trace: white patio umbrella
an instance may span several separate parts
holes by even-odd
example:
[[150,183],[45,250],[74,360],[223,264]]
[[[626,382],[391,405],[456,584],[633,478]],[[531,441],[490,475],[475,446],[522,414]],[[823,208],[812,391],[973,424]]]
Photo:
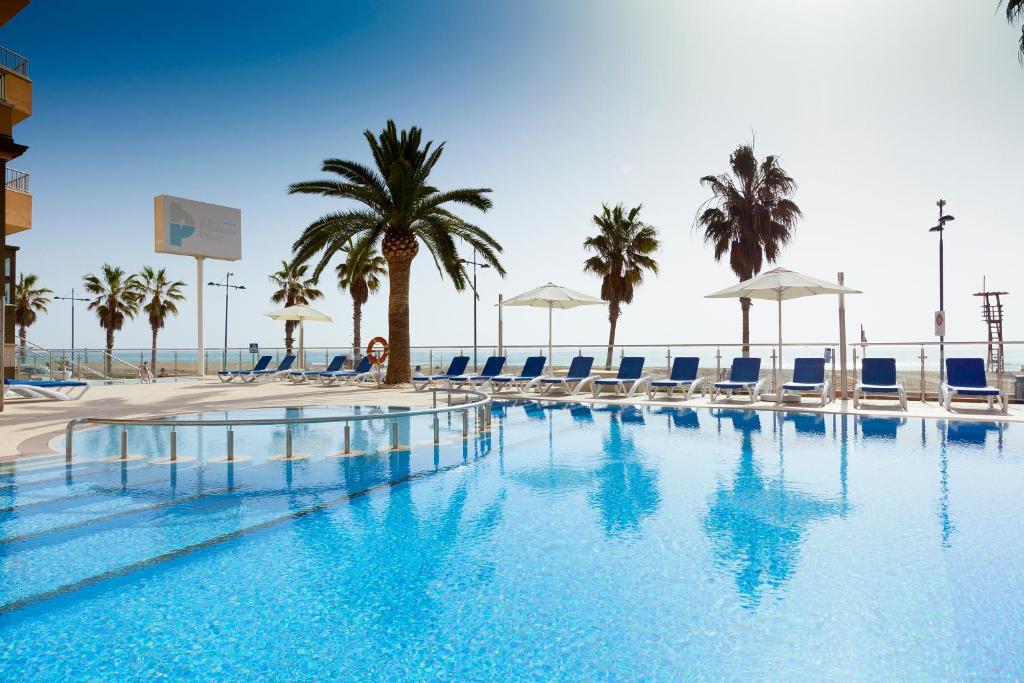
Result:
[[602,299],[550,283],[503,301],[497,305],[506,306],[525,306],[547,308],[549,313],[548,361],[553,363],[552,348],[552,313],[554,309],[566,309],[588,305],[600,305],[608,303]]
[[782,300],[825,294],[860,294],[860,291],[782,268],[775,268],[752,278],[706,296],[706,298],[743,298],[775,300],[778,304],[778,361],[774,379],[776,393],[780,388],[779,375],[782,364]]
[[299,321],[298,368],[304,368],[304,324],[306,320],[322,322],[333,322],[331,317],[307,305],[295,305],[269,312],[265,314],[273,320],[284,321]]

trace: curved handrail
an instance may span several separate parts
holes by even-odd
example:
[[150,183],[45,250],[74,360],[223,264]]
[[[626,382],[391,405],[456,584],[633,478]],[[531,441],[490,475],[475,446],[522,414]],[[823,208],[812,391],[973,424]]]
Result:
[[472,389],[428,388],[433,394],[433,402],[436,407],[437,393],[459,394],[474,397],[478,400],[453,405],[449,399],[448,406],[403,410],[385,413],[335,416],[325,416],[286,418],[229,418],[193,420],[168,419],[170,417],[154,418],[109,418],[81,417],[70,420],[65,427],[65,454],[67,463],[71,463],[73,450],[73,438],[75,429],[85,424],[102,425],[125,425],[177,427],[188,426],[214,426],[315,424],[337,422],[341,423],[382,419],[393,419],[424,415],[430,415],[481,408],[492,403],[492,396]]

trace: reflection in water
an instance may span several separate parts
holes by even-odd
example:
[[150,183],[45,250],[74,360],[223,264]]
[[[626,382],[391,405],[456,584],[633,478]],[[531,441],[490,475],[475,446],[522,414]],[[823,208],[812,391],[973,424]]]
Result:
[[720,484],[711,496],[704,528],[712,543],[717,563],[732,569],[744,607],[755,607],[759,604],[765,587],[780,587],[795,570],[799,546],[808,526],[814,521],[843,514],[842,505],[787,485],[781,473],[774,479],[766,479],[754,457],[753,434],[761,429],[759,416],[751,411],[721,410],[714,415],[719,421],[730,420],[741,438],[741,452],[732,481],[727,484]]
[[899,428],[907,423],[905,418],[858,416],[856,424],[859,430],[865,439],[895,440]]
[[963,421],[949,421],[947,425],[947,438],[949,443],[961,444],[984,447],[989,433],[996,434],[999,448],[1001,452],[1003,423]]
[[818,413],[792,412],[786,412],[783,418],[784,422],[790,422],[794,424],[795,429],[798,434],[819,435],[825,435],[826,431],[825,422],[825,415]]
[[617,536],[627,532],[639,531],[641,520],[656,512],[660,503],[657,470],[645,465],[642,452],[638,451],[629,428],[624,428],[624,424],[643,424],[643,412],[634,406],[624,407],[610,406],[607,412],[611,412],[607,436],[602,439],[602,463],[595,473],[598,487],[589,495],[590,504],[598,509],[605,533],[609,536]]

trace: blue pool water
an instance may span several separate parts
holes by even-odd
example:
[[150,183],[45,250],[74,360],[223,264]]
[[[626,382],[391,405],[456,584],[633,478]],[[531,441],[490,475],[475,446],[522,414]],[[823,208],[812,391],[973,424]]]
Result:
[[[1017,425],[680,409],[652,409],[507,403],[493,406],[493,431],[462,442],[460,417],[440,421],[450,443],[432,447],[430,417],[400,419],[400,438],[412,451],[376,452],[389,441],[388,420],[354,426],[353,445],[369,454],[335,459],[324,454],[341,448],[340,426],[318,424],[295,429],[294,450],[313,454],[309,460],[276,463],[265,457],[284,451],[281,427],[237,428],[235,451],[253,458],[229,467],[205,461],[224,454],[224,428],[179,429],[179,454],[200,457],[180,466],[96,461],[120,448],[116,428],[82,432],[75,440],[76,464],[68,473],[61,460],[28,462],[0,476],[0,680],[150,680],[156,678],[234,680],[440,679],[459,680],[646,679],[1018,679],[1024,676],[1024,499],[1024,429]],[[166,447],[166,428],[146,427],[130,433],[131,450],[155,455]],[[257,412],[259,416],[319,414],[313,409]]]

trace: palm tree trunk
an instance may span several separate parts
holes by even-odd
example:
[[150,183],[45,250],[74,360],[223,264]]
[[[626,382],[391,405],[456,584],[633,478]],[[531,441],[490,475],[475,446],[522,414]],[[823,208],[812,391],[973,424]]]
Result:
[[411,381],[410,357],[409,303],[409,285],[412,258],[402,255],[388,260],[389,280],[389,301],[388,314],[389,336],[388,340],[390,351],[385,383],[391,385],[407,383]]
[[295,321],[286,321],[285,326],[285,340],[286,354],[291,356],[294,342],[293,335]]
[[20,345],[20,358],[19,363],[25,366],[27,355],[27,326],[23,324],[19,325],[18,334]]
[[615,336],[617,324],[617,320],[620,314],[620,308],[617,301],[612,301],[609,305],[609,319],[610,325],[606,364],[605,369],[610,370],[612,366],[614,346]]
[[154,326],[152,328],[152,344],[151,351],[150,370],[155,374],[157,351],[158,328]]
[[742,314],[742,357],[746,358],[749,357],[750,330],[749,319],[749,313],[751,305],[751,299],[747,297],[741,297],[740,299]]
[[361,352],[362,348],[361,343],[361,303],[357,300],[353,298],[353,350],[354,354],[353,361],[353,366],[357,366],[361,358]]
[[111,377],[112,367],[112,352],[114,344],[114,331],[112,327],[106,330],[106,353],[104,359],[104,374],[107,378]]

